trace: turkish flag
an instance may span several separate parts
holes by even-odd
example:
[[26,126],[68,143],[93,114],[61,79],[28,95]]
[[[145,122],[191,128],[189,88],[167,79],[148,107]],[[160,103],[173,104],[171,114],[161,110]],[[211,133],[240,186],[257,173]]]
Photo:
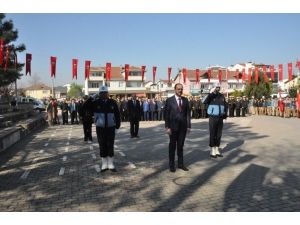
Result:
[[273,82],[274,80],[274,65],[270,65],[271,79]]
[[279,64],[279,81],[282,81],[283,79],[283,64]]
[[29,72],[29,75],[31,75],[31,66],[32,54],[27,53],[26,56],[26,64],[25,69],[26,67],[25,72],[26,70],[25,74],[26,76]]
[[153,83],[155,83],[156,73],[157,67],[155,66],[153,66]]
[[4,71],[7,71],[8,67],[9,57],[9,46],[7,46],[6,49],[6,59]]
[[266,65],[263,65],[263,73],[264,81],[267,83],[268,82],[267,71]]
[[210,83],[211,72],[211,68],[210,70],[209,68],[207,74],[208,72],[208,82]]
[[111,63],[106,63],[106,80],[111,80]]
[[223,70],[219,69],[218,73],[218,77],[220,84],[222,81],[222,71]]
[[230,72],[227,68],[226,73],[226,79],[228,83],[228,77],[230,73]]
[[296,63],[296,67],[300,69],[300,61],[297,61]]
[[288,63],[288,79],[291,80],[293,79],[293,70],[292,63]]
[[170,83],[171,72],[172,68],[170,66],[168,69],[168,82]]
[[89,79],[90,67],[91,61],[87,61],[89,60],[85,61],[85,79]]
[[236,71],[235,75],[238,82],[239,82],[239,69],[236,69]]
[[259,69],[257,66],[255,69],[255,80],[256,84],[258,84],[259,76]]
[[244,82],[246,78],[245,72],[245,68],[243,68],[242,71],[242,81]]
[[53,57],[52,55],[50,59],[51,63],[51,77],[54,77],[55,79],[56,71],[56,61],[57,57]]
[[3,38],[1,38],[0,41],[0,66],[2,66],[3,62],[3,56],[4,42]]
[[250,67],[248,70],[248,82],[251,83],[252,77],[252,70]]
[[146,67],[147,66],[143,66],[141,67],[142,81],[144,81],[144,75]]
[[78,59],[72,59],[72,79],[76,78],[75,79],[77,80],[77,73],[78,63]]
[[199,83],[200,79],[199,80],[200,76],[200,70],[198,69],[196,69],[196,83]]
[[130,68],[129,69],[129,64],[125,64],[125,81],[129,80],[128,79]]
[[183,75],[184,85],[186,82],[187,72],[186,68],[183,68],[183,69],[182,73],[183,71]]

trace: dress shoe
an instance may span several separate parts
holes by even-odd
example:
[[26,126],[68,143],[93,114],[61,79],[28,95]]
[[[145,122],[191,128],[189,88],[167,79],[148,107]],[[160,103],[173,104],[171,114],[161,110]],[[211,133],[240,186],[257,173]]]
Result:
[[139,138],[139,136],[137,135],[134,137]]
[[134,138],[134,136],[131,136],[131,138]]
[[173,173],[176,171],[175,167],[170,167],[170,172],[174,172]]
[[178,168],[184,170],[185,171],[189,171],[189,169],[187,167],[183,166],[178,166]]
[[101,173],[107,171],[109,169],[107,168],[105,169],[101,169],[100,173],[101,171]]
[[218,154],[215,156],[219,157],[223,157],[223,155],[222,154]]
[[217,158],[217,155],[210,155],[211,158]]
[[117,171],[114,167],[113,169],[108,169],[112,172],[117,172]]

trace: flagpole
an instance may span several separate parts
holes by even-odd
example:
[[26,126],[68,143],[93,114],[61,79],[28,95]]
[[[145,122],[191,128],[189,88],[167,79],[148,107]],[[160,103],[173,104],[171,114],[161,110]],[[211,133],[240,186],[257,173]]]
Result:
[[52,75],[52,94],[53,96],[51,97],[55,98],[54,87],[54,77]]

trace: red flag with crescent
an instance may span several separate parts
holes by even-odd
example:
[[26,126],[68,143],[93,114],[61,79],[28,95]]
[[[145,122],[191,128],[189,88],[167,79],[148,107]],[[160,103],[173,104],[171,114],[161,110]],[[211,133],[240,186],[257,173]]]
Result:
[[111,80],[111,63],[106,63],[106,80]]
[[266,83],[270,80],[268,80],[267,71],[266,65],[263,65],[263,74],[264,80]]
[[293,70],[292,63],[288,63],[288,79],[291,80],[293,79]]
[[26,70],[25,74],[26,76],[29,72],[29,75],[31,75],[31,66],[32,54],[27,53],[26,56],[26,61],[25,72]]
[[78,63],[78,59],[72,59],[72,79],[76,78],[75,79],[77,80],[77,73]]
[[296,67],[300,69],[300,61],[297,61],[296,63]]
[[200,79],[200,70],[198,69],[196,69],[196,83],[199,83]]
[[157,67],[155,66],[153,66],[153,83],[155,83],[156,73]]
[[91,61],[87,60],[85,62],[85,79],[89,79],[90,67]]
[[222,81],[222,71],[223,70],[219,69],[218,73],[218,77],[220,84]]
[[207,71],[208,75],[208,76],[207,79],[208,77],[208,81],[210,84],[211,73],[211,69],[208,69],[208,73]]
[[255,80],[256,84],[258,84],[259,78],[259,69],[257,66],[255,69]]
[[51,77],[54,77],[55,79],[56,71],[56,61],[57,57],[55,57],[51,56],[50,60],[51,64]]
[[244,82],[246,78],[245,72],[245,68],[243,68],[242,71],[242,81]]
[[270,66],[271,80],[274,81],[274,76],[275,78],[274,71],[274,65],[270,65]]
[[142,81],[144,81],[144,75],[146,67],[147,66],[141,66],[141,69]]
[[168,69],[168,81],[170,84],[171,72],[172,68],[170,66]]
[[252,75],[252,70],[250,67],[248,70],[248,82],[251,83]]
[[279,64],[279,81],[282,81],[283,79],[283,64]]
[[129,64],[125,64],[125,81],[127,81],[129,76],[129,70],[130,72]]

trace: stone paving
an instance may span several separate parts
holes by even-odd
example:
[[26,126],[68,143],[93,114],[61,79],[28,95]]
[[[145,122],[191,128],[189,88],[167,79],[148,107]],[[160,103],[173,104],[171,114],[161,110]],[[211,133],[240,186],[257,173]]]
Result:
[[300,141],[299,136],[300,120],[295,118],[287,119],[259,116],[254,116],[245,118],[228,118],[224,125],[222,144],[223,158],[213,159],[209,158],[208,135],[208,119],[192,120],[192,132],[187,137],[184,148],[185,163],[191,171],[187,172],[177,170],[175,174],[168,171],[168,138],[164,131],[164,122],[140,122],[140,138],[130,139],[128,123],[123,123],[116,135],[115,157],[118,173],[108,172],[100,173],[101,162],[94,127],[93,129],[94,143],[83,143],[83,134],[81,125],[56,126],[38,131],[0,154],[0,211],[150,211],[300,211]]

